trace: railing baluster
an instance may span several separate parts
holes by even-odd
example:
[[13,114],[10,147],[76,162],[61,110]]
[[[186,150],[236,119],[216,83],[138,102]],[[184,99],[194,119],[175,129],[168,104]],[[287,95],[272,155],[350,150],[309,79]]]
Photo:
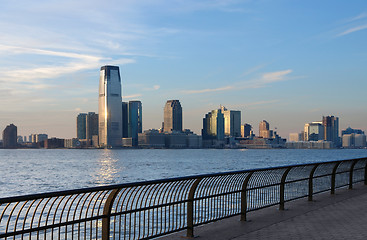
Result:
[[187,237],[191,238],[194,237],[194,206],[193,208],[194,202],[194,197],[196,189],[203,178],[198,178],[193,184],[189,192],[187,206]]
[[293,167],[288,167],[284,173],[283,174],[283,175],[281,179],[280,188],[280,199],[279,210],[284,210],[285,196],[285,184],[286,178],[289,172],[292,168]]
[[334,167],[332,172],[331,181],[331,194],[335,194],[335,187],[336,173],[338,166],[343,162],[337,162]]
[[104,206],[103,213],[104,217],[102,219],[102,240],[106,240],[110,239],[110,218],[112,207],[114,200],[121,189],[113,189],[107,198],[107,199]]
[[320,164],[316,164],[312,169],[310,173],[308,185],[309,189],[308,196],[308,201],[312,201],[313,199],[313,177],[315,172],[317,168]]
[[240,220],[242,221],[246,221],[247,217],[247,189],[248,183],[251,177],[254,172],[250,172],[246,177],[242,186],[241,195],[241,216]]
[[353,160],[353,162],[350,169],[349,180],[349,189],[353,189],[353,175],[354,167],[358,161],[359,160]]

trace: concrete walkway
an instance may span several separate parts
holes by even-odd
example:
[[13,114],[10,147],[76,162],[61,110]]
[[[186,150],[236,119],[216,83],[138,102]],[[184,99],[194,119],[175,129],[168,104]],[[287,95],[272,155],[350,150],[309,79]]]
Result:
[[[342,189],[336,190],[336,194],[331,196],[329,192],[314,196],[314,201],[308,202],[306,198],[286,203],[284,211],[279,211],[277,207],[272,207],[248,213],[247,217],[248,222],[239,222],[239,216],[200,226],[194,229],[195,239],[210,240],[220,240],[231,239],[235,240],[262,239],[287,239],[291,240],[296,239],[367,239],[367,186],[361,185],[356,185],[353,190]],[[180,232],[160,238],[165,240],[172,239],[181,239],[185,236],[186,232]]]

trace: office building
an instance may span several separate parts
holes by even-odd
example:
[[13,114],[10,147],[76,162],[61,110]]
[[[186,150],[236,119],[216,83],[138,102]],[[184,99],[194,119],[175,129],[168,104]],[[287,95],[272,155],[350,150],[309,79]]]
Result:
[[363,133],[365,132],[360,129],[353,129],[350,127],[349,127],[346,129],[341,131],[341,134],[342,136],[346,134],[351,134],[353,133],[358,134],[365,134]]
[[301,135],[301,133],[290,133],[289,136],[289,141],[291,142],[295,142],[302,141],[301,138],[302,140]]
[[17,127],[13,124],[11,124],[7,126],[6,127],[3,131],[3,137],[2,135],[3,141],[3,148],[10,149],[17,148]]
[[241,125],[241,137],[246,138],[252,137],[251,136],[252,130],[252,126],[249,124],[243,124],[245,125]]
[[339,147],[340,146],[339,129],[339,119],[338,117],[330,116],[323,116],[322,124],[324,128],[324,140],[326,141],[330,141],[334,143],[335,147]]
[[259,123],[259,137],[266,138],[271,138],[271,133],[269,129],[269,123],[265,120],[264,120]]
[[48,135],[46,134],[31,134],[29,137],[31,143],[40,143],[48,139]]
[[349,134],[343,134],[342,139],[342,147],[345,148],[361,148],[366,147],[366,135],[364,134],[360,134],[353,133]]
[[115,66],[103,66],[100,70],[99,95],[99,146],[108,148],[115,147],[122,147],[122,106],[121,85],[121,81],[119,67]]
[[221,110],[224,117],[224,126],[225,136],[228,137],[241,137],[241,111],[228,110],[228,109],[223,106],[220,106]]
[[128,114],[128,119],[129,117],[128,124],[128,132],[129,138],[132,138],[132,146],[138,146],[138,134],[143,132],[142,131],[142,105],[141,101],[129,101]]
[[311,123],[306,123],[304,127],[304,140],[307,141],[316,141],[323,140],[324,138],[324,127],[322,123],[323,122],[313,122]]
[[182,108],[180,103],[179,100],[168,100],[164,108],[164,127],[163,131],[166,132],[170,132],[175,131],[182,132],[183,127],[182,120]]
[[88,114],[86,116],[86,133],[85,133],[87,141],[88,140],[92,140],[93,136],[98,136],[98,114],[97,114],[93,112],[88,112]]
[[78,114],[76,122],[77,122],[77,138],[80,139],[86,139],[86,120],[87,114],[85,113],[82,113]]
[[205,115],[205,118],[203,118],[203,123],[202,136],[203,140],[215,139],[218,140],[224,140],[224,117],[221,109],[216,109],[218,110],[213,110]]
[[130,103],[126,102],[122,102],[122,138],[128,138],[129,133],[128,130],[128,118],[129,120],[128,113],[128,104]]

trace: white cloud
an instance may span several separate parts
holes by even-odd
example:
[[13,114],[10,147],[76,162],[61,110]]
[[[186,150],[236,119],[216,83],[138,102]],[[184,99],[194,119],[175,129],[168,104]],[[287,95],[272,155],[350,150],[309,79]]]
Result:
[[207,93],[220,91],[237,90],[244,89],[259,88],[264,87],[268,84],[272,83],[277,82],[288,80],[291,79],[287,76],[293,71],[290,69],[286,70],[280,71],[266,73],[262,74],[261,77],[253,80],[234,83],[234,84],[222,87],[216,88],[212,88],[197,90],[186,90],[182,91],[183,93],[190,94]]
[[189,94],[206,93],[222,91],[230,90],[234,88],[231,86],[225,86],[227,87],[223,87],[210,89],[192,90],[187,90],[181,91],[184,93]]
[[140,97],[143,95],[141,94],[134,94],[132,95],[124,96],[121,98],[126,99],[131,99],[135,98]]
[[356,27],[350,28],[337,35],[338,37],[346,35],[359,31],[366,29],[367,29],[367,24],[363,25],[361,25]]

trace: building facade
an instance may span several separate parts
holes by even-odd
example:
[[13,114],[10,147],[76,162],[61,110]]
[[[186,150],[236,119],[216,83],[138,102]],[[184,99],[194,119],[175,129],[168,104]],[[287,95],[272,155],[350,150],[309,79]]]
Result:
[[138,146],[138,134],[143,132],[142,131],[142,105],[141,101],[129,101],[128,114],[128,137],[133,139],[132,140],[132,146]]
[[241,111],[228,110],[223,106],[221,106],[221,110],[224,117],[224,128],[225,136],[230,137],[241,137]]
[[251,136],[252,126],[249,124],[245,124],[241,126],[241,137],[246,138],[252,137]]
[[264,120],[259,123],[259,137],[266,138],[270,138],[271,136],[269,127],[269,123],[265,120]]
[[3,131],[3,137],[2,135],[3,141],[3,148],[4,148],[10,149],[17,148],[17,127],[13,124],[11,124],[7,126],[6,127]]
[[330,116],[323,116],[322,124],[324,128],[324,140],[333,142],[335,146],[336,147],[340,146],[339,129],[339,119],[338,117]]
[[323,140],[324,138],[324,127],[322,123],[323,122],[313,122],[311,123],[306,123],[304,127],[304,140],[307,141],[316,141]]
[[115,66],[103,66],[100,70],[99,95],[99,146],[107,148],[116,147],[122,147],[122,107],[121,84],[121,79],[120,74],[119,67]]
[[86,139],[86,120],[87,114],[85,113],[79,113],[76,120],[77,130],[77,138],[80,139]]
[[86,139],[91,140],[92,140],[93,136],[97,135],[98,137],[98,125],[99,127],[98,120],[98,114],[97,114],[93,112],[88,112],[87,116],[86,117]]
[[224,140],[224,116],[221,109],[216,109],[218,110],[213,110],[205,115],[205,118],[203,118],[203,122],[202,137],[205,140],[209,139]]
[[128,107],[129,103],[127,102],[122,102],[122,138],[128,138],[128,118],[129,120],[128,113]]
[[180,103],[179,100],[168,100],[165,105],[164,110],[164,118],[163,131],[166,132],[170,132],[175,131],[182,132],[183,127],[182,114],[182,108]]

